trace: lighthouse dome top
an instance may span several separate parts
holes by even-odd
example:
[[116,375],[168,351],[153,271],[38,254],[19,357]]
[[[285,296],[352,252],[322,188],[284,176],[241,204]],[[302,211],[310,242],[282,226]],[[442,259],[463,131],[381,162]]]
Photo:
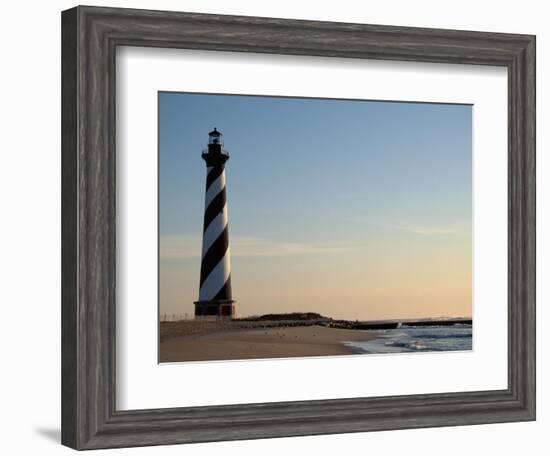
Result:
[[221,138],[222,137],[222,133],[215,128],[208,134],[209,136],[209,144],[220,144],[222,143]]

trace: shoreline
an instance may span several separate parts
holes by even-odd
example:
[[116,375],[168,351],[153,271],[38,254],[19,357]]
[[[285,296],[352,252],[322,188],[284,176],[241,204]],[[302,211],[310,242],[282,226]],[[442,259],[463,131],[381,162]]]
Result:
[[[365,341],[376,339],[377,335],[365,330],[336,328],[319,325],[282,326],[254,325],[249,327],[227,324],[179,324],[179,328],[170,328],[172,331],[161,331],[161,338],[159,350],[159,363],[172,362],[230,360],[266,359],[301,357],[328,356],[358,354],[362,352],[356,348],[344,344],[344,342]],[[177,321],[171,326],[176,326]]]

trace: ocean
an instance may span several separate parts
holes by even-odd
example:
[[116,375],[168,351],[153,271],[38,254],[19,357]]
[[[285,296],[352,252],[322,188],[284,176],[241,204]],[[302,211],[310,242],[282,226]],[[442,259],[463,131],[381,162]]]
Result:
[[457,324],[453,326],[420,326],[408,327],[404,325],[396,329],[376,330],[368,331],[371,333],[380,336],[375,339],[367,341],[363,341],[345,342],[346,345],[355,349],[358,353],[373,354],[452,351],[464,351],[472,349],[472,325]]

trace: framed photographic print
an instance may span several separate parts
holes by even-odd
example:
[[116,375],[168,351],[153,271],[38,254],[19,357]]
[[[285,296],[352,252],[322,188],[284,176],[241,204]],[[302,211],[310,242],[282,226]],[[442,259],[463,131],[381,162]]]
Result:
[[[472,264],[471,183],[472,105],[160,92],[159,97],[159,261],[160,362],[172,362],[285,357],[472,350]],[[202,145],[206,172],[197,159]],[[208,131],[208,124],[224,125],[224,134],[215,127]],[[238,217],[230,227],[229,207]],[[231,159],[224,143],[231,145]]]
[[534,420],[535,412],[535,36],[91,7],[78,7],[62,12],[62,442],[75,450]]

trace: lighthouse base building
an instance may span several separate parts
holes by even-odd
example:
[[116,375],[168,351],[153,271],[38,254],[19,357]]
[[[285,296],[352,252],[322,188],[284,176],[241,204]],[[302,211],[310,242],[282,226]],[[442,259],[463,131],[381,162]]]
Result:
[[202,157],[206,163],[207,168],[202,253],[199,294],[199,298],[195,303],[195,318],[223,318],[230,319],[235,316],[235,309],[231,286],[230,257],[225,179],[225,163],[229,158],[228,153],[224,150],[220,132],[215,129],[209,133],[208,149],[202,152]]
[[198,318],[211,317],[232,319],[235,315],[235,311],[234,300],[219,300],[215,301],[195,301],[195,317]]

